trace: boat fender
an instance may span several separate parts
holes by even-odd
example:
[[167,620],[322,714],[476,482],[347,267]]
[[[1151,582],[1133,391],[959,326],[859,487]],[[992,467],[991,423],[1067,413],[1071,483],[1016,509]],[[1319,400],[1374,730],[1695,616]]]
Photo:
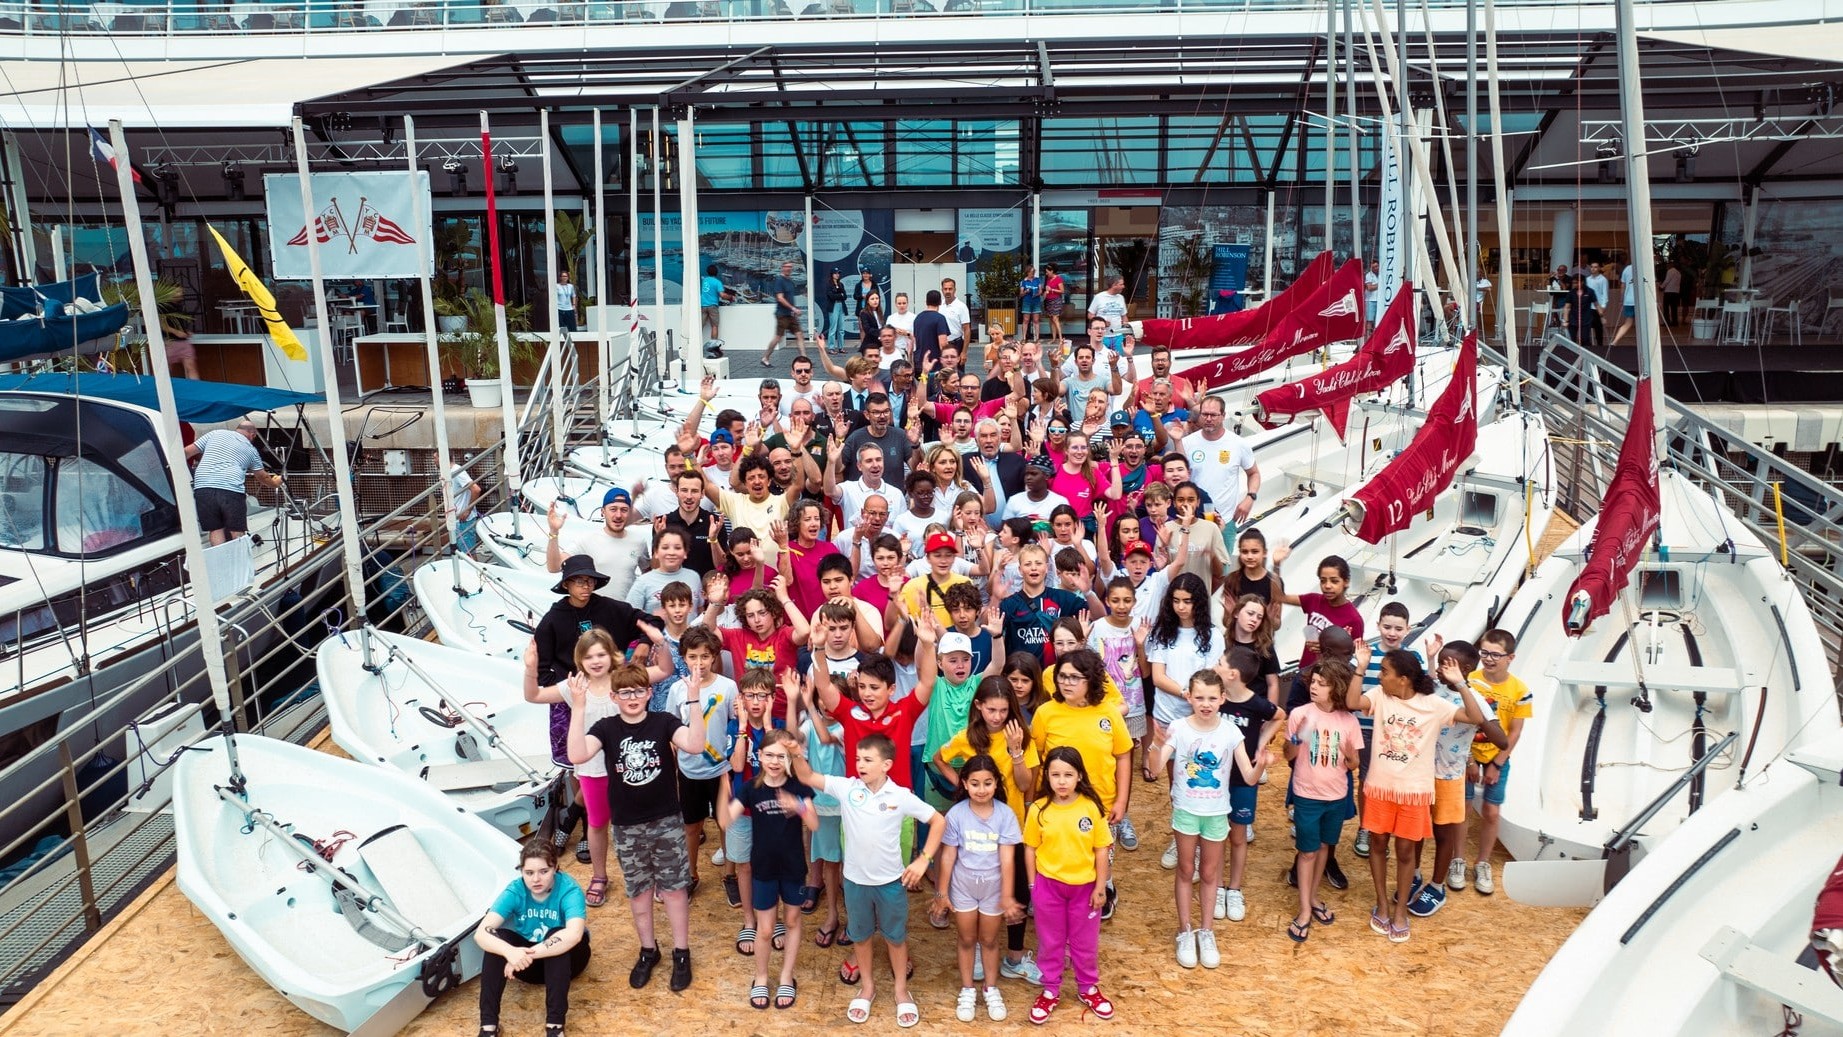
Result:
[[445,944],[426,959],[419,973],[423,994],[432,1000],[463,982],[458,958],[460,941],[471,937],[477,923]]

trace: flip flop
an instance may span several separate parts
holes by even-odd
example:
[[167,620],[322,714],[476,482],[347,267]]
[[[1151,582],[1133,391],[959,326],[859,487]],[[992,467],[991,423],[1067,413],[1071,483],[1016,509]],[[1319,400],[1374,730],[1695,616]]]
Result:
[[[752,927],[745,926],[739,932],[734,944],[737,954],[745,956],[753,956],[755,952],[756,930]],[[746,951],[742,946],[745,942],[750,945]]]
[[816,946],[823,948],[829,948],[833,945],[839,933],[839,926],[834,926],[830,928],[820,928],[816,931],[814,939]]
[[783,1010],[794,1007],[797,1000],[797,978],[789,983],[780,985],[775,992],[774,1005],[776,1009]]
[[592,878],[585,892],[585,901],[588,907],[601,907],[607,902],[606,892],[610,881],[606,877]]
[[757,983],[751,986],[749,994],[749,1003],[752,1008],[759,1010],[769,1009],[771,997],[771,991],[769,985]]
[[950,919],[946,912],[935,910],[930,910],[928,917],[928,921],[931,927],[937,930],[944,930],[948,929],[951,923]]
[[849,1002],[846,1014],[848,1020],[855,1024],[862,1024],[868,1022],[872,1005],[871,1000],[866,998],[856,998]]
[[774,927],[771,939],[771,945],[776,951],[784,950],[785,946],[785,939],[788,931],[784,923],[777,922]]
[[1310,921],[1302,925],[1296,920],[1288,923],[1287,934],[1294,943],[1303,943],[1309,938],[1311,925]]
[[838,930],[838,934],[836,940],[836,946],[843,948],[854,946],[855,941],[850,937],[846,928],[841,924]]
[[808,915],[815,913],[818,907],[818,899],[821,891],[819,887],[811,886],[801,886],[801,893],[802,899],[800,907],[803,914]]
[[1336,920],[1336,915],[1327,904],[1315,904],[1311,911],[1313,919],[1319,924],[1325,926],[1331,926]]
[[[848,985],[857,985],[861,979],[861,971],[852,960],[848,959],[841,963],[838,972],[838,977],[841,982]],[[864,1020],[853,1020],[860,1022]]]
[[1379,935],[1390,936],[1392,925],[1389,917],[1381,913],[1379,908],[1373,908],[1369,922],[1370,928]]
[[897,1004],[896,1017],[899,1026],[905,1028],[912,1028],[920,1022],[919,1010],[916,1004],[910,1001],[905,1001]]

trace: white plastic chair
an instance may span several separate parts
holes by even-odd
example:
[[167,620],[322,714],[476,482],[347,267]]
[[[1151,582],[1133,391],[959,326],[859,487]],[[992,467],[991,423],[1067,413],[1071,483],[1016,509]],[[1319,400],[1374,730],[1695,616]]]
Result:
[[1724,343],[1746,342],[1752,307],[1747,301],[1723,301],[1720,308],[1721,320],[1718,341]]
[[1546,301],[1533,302],[1525,308],[1528,314],[1524,334],[1526,339],[1534,339],[1539,331],[1546,328],[1549,322],[1548,318],[1551,311],[1550,304]]
[[1759,338],[1763,344],[1772,338],[1780,316],[1785,316],[1788,327],[1788,333],[1793,345],[1802,346],[1802,329],[1800,317],[1800,300],[1794,299],[1784,305],[1767,305],[1761,326]]

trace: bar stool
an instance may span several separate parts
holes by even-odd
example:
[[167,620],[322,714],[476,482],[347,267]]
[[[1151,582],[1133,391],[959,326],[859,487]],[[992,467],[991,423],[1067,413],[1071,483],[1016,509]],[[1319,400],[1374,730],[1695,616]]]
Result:
[[1827,303],[1820,326],[1820,334],[1827,332],[1833,321],[1843,316],[1843,286],[1832,286],[1827,290],[1828,294]]
[[1547,327],[1551,307],[1547,301],[1531,303],[1526,309],[1528,314],[1524,334],[1526,339],[1534,338],[1539,330]]
[[1759,339],[1762,344],[1771,339],[1780,316],[1786,316],[1789,334],[1793,345],[1802,346],[1802,330],[1800,316],[1800,300],[1794,299],[1785,305],[1776,306],[1769,303],[1766,307],[1760,330]]
[[1720,307],[1721,322],[1717,341],[1724,343],[1738,343],[1747,341],[1748,331],[1752,306],[1747,301],[1723,301]]

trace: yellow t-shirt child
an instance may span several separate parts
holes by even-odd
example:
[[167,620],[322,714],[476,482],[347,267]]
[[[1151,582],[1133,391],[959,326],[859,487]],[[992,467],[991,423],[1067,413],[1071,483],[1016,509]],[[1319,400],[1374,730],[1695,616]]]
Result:
[[[1003,730],[991,733],[987,752],[995,761],[1002,777],[1006,803],[1014,810],[1020,823],[1024,821],[1028,804],[1015,779],[1014,763],[1009,754],[1010,748]],[[939,749],[939,756],[957,770],[975,754],[967,733],[964,729]],[[1024,766],[1034,774],[1040,768],[1040,757],[1036,746],[1027,737],[1022,748]]]
[[1080,754],[1089,779],[1103,803],[1112,806],[1117,792],[1116,758],[1132,751],[1132,741],[1121,712],[1120,702],[1117,698],[1101,705],[1076,707],[1053,699],[1041,705],[1036,711],[1031,728],[1031,738],[1040,756],[1057,746],[1071,746]]
[[[1527,685],[1514,675],[1508,675],[1502,684],[1493,684],[1484,677],[1482,671],[1474,671],[1470,676],[1471,683],[1494,707],[1499,724],[1507,733],[1513,720],[1527,720],[1533,717],[1533,697]],[[1479,764],[1490,763],[1500,752],[1481,729],[1473,736],[1472,759]]]
[[1053,799],[1039,800],[1032,804],[1023,827],[1023,843],[1036,849],[1036,866],[1038,874],[1066,884],[1078,886],[1096,881],[1095,851],[1114,842],[1105,816],[1087,796],[1078,795],[1069,804],[1058,804]]

